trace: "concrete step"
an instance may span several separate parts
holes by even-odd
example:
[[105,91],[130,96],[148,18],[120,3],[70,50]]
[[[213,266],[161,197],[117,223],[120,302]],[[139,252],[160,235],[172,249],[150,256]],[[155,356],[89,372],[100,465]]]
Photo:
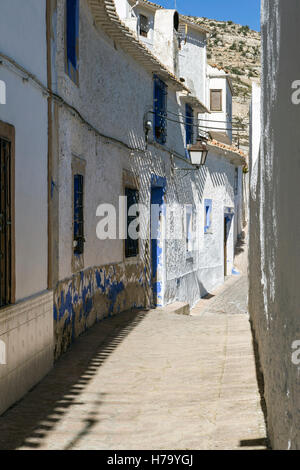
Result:
[[174,303],[167,305],[169,306],[164,307],[164,310],[169,313],[173,313],[181,315],[190,315],[190,307],[188,303],[180,302],[174,302]]

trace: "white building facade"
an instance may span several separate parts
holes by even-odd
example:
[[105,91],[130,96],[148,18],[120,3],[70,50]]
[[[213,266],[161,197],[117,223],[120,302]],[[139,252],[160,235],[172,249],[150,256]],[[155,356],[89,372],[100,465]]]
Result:
[[0,371],[0,414],[12,404],[19,399],[51,369],[53,362],[53,292],[48,290],[48,116],[47,89],[46,1],[37,0],[22,2],[16,0],[3,0],[1,4],[0,27],[1,59],[0,80],[2,87],[0,110],[0,186],[1,190],[0,205],[0,335],[1,350]]
[[[178,301],[194,305],[202,296],[224,282],[224,276],[231,274],[234,263],[235,223],[239,210],[238,201],[242,193],[241,172],[246,162],[243,154],[229,145],[210,140],[206,165],[195,171],[190,162],[188,146],[196,142],[198,131],[198,116],[209,111],[206,104],[206,31],[177,14],[176,10],[165,10],[147,2],[141,2],[132,9],[133,3],[125,1],[77,1],[72,11],[65,0],[52,1],[51,85],[57,98],[53,98],[52,119],[53,124],[51,221],[53,245],[52,279],[54,291],[55,357],[59,356],[76,337],[97,321],[128,309],[162,306]],[[127,212],[119,197],[127,195],[127,203],[141,202],[146,210],[140,223],[143,235],[139,241],[124,240],[122,223],[104,239],[99,239],[99,223],[105,219],[105,204],[114,205],[117,220]],[[195,60],[198,64],[194,71],[188,64]],[[153,203],[159,209],[150,211]]]

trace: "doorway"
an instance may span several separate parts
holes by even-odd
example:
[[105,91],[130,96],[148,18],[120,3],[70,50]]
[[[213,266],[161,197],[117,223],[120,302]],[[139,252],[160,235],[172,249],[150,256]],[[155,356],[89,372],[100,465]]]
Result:
[[228,276],[228,261],[229,263],[228,256],[228,243],[229,237],[232,221],[233,215],[231,214],[225,214],[224,219],[224,277]]
[[153,305],[156,307],[163,305],[163,230],[163,216],[164,194],[164,187],[152,187],[151,190],[151,259],[151,281],[153,300]]

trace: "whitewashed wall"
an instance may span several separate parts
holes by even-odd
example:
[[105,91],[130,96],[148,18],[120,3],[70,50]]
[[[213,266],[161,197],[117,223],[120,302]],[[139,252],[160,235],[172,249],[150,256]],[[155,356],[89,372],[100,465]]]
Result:
[[[6,105],[0,105],[0,120],[15,126],[15,144],[16,148],[15,163],[15,204],[16,218],[15,222],[16,236],[16,299],[20,300],[47,289],[47,140],[48,136],[47,119],[47,99],[37,87],[33,85],[31,81],[23,81],[21,72],[16,73],[2,65],[0,72],[0,80],[4,80],[6,84]],[[13,59],[32,73],[43,83],[47,85],[46,42],[46,13],[44,1],[34,0],[23,2],[21,6],[19,0],[1,0],[0,29],[1,46],[0,51]]]
[[206,115],[205,118],[215,122],[206,123],[209,127],[213,127],[213,131],[225,132],[232,140],[232,134],[231,130],[224,130],[226,129],[230,129],[232,125],[231,123],[232,117],[229,113],[229,109],[233,110],[232,109],[232,96],[231,91],[226,78],[224,71],[208,65],[207,70],[206,95],[206,101],[208,109],[210,109],[210,90],[222,90],[222,112],[212,112]]
[[[113,314],[127,307],[147,305],[147,280],[145,273],[149,271],[150,199],[151,179],[154,174],[166,179],[166,189],[165,202],[184,208],[184,204],[200,205],[199,222],[201,226],[196,244],[199,249],[192,262],[186,258],[186,246],[185,237],[177,242],[175,247],[166,243],[163,247],[163,266],[162,281],[165,288],[161,301],[164,304],[177,300],[187,301],[192,305],[209,290],[222,283],[224,278],[223,251],[224,206],[234,207],[233,186],[235,167],[223,158],[211,154],[208,159],[208,168],[183,179],[184,172],[172,173],[171,168],[171,152],[179,154],[183,159],[175,158],[176,165],[186,167],[185,152],[185,131],[182,125],[176,122],[168,122],[167,142],[164,147],[154,143],[151,134],[147,151],[132,151],[120,143],[113,142],[107,136],[118,140],[129,146],[143,149],[145,144],[144,119],[153,108],[153,77],[106,35],[94,26],[94,19],[86,1],[80,1],[79,86],[75,85],[66,75],[64,69],[64,2],[59,0],[57,15],[57,54],[56,59],[58,92],[66,101],[79,110],[82,116],[103,135],[98,135],[64,107],[60,107],[58,123],[59,143],[58,171],[54,180],[59,192],[58,216],[59,224],[59,284],[56,289],[55,304],[56,333],[58,340],[57,355],[79,334],[87,327],[108,313]],[[145,221],[147,239],[141,242],[139,260],[125,260],[123,240],[98,240],[96,236],[96,207],[102,203],[111,203],[118,207],[118,198],[123,190],[123,170],[130,170],[140,185],[140,201],[148,207],[148,214]],[[73,237],[72,160],[77,157],[85,162],[85,191],[84,198],[85,236],[86,240],[81,273],[73,271],[72,261]],[[213,199],[215,228],[213,234],[204,238],[204,201],[205,197]],[[168,91],[168,111],[185,115],[185,106],[179,99],[175,90],[169,84]],[[183,214],[174,225],[175,234],[183,223]],[[101,270],[101,296],[95,279]],[[230,267],[233,257],[233,242],[229,242]],[[110,298],[118,299],[108,305],[103,296],[104,292]],[[108,284],[103,287],[103,275]],[[90,300],[90,304],[86,302],[86,291]]]
[[[293,99],[293,83],[300,77],[300,61],[293,59],[298,56],[300,9],[298,0],[280,1],[263,0],[262,5],[262,34],[261,123],[260,150],[257,159],[257,152],[259,145],[257,131],[253,128],[252,160],[250,208],[249,287],[249,309],[257,343],[261,368],[264,378],[264,394],[267,410],[268,433],[273,450],[300,450],[300,405],[299,382],[300,373],[299,354],[300,329],[299,312],[300,295],[299,290],[300,265],[299,180],[300,173],[299,160],[299,132],[300,110],[298,100]],[[258,89],[254,93],[254,104],[258,97]],[[253,115],[258,116],[259,108],[255,109]],[[296,90],[299,97],[299,86]]]
[[187,31],[186,41],[181,41],[181,48],[179,51],[179,72],[180,76],[186,79],[186,85],[190,88],[193,93],[201,102],[206,103],[206,67],[207,63],[206,58],[206,40],[205,35],[195,28],[189,25]]
[[[47,169],[48,139],[47,98],[31,80],[23,80],[24,74],[13,67],[8,67],[5,59],[0,68],[0,79],[6,83],[6,104],[0,106],[0,120],[15,127],[15,215],[16,303],[0,309],[0,341],[5,351],[5,363],[0,365],[0,414],[18,400],[44,376],[51,369],[53,362],[53,292],[47,292],[47,261],[48,245],[47,238],[48,192]],[[46,26],[46,2],[41,0],[1,0],[0,11],[0,51],[35,76],[47,87]]]

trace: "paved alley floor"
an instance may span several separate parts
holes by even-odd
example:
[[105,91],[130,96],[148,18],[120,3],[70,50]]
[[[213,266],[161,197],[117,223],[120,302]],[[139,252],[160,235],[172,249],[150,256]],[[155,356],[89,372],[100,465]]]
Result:
[[127,312],[99,323],[76,341],[72,348],[58,361],[50,374],[21,401],[0,418],[0,449],[154,449],[178,449],[183,450],[206,449],[264,449],[266,433],[257,385],[249,321],[246,311],[247,282],[244,276],[229,280],[216,296],[201,302],[190,316],[180,316],[160,310],[145,312]]

